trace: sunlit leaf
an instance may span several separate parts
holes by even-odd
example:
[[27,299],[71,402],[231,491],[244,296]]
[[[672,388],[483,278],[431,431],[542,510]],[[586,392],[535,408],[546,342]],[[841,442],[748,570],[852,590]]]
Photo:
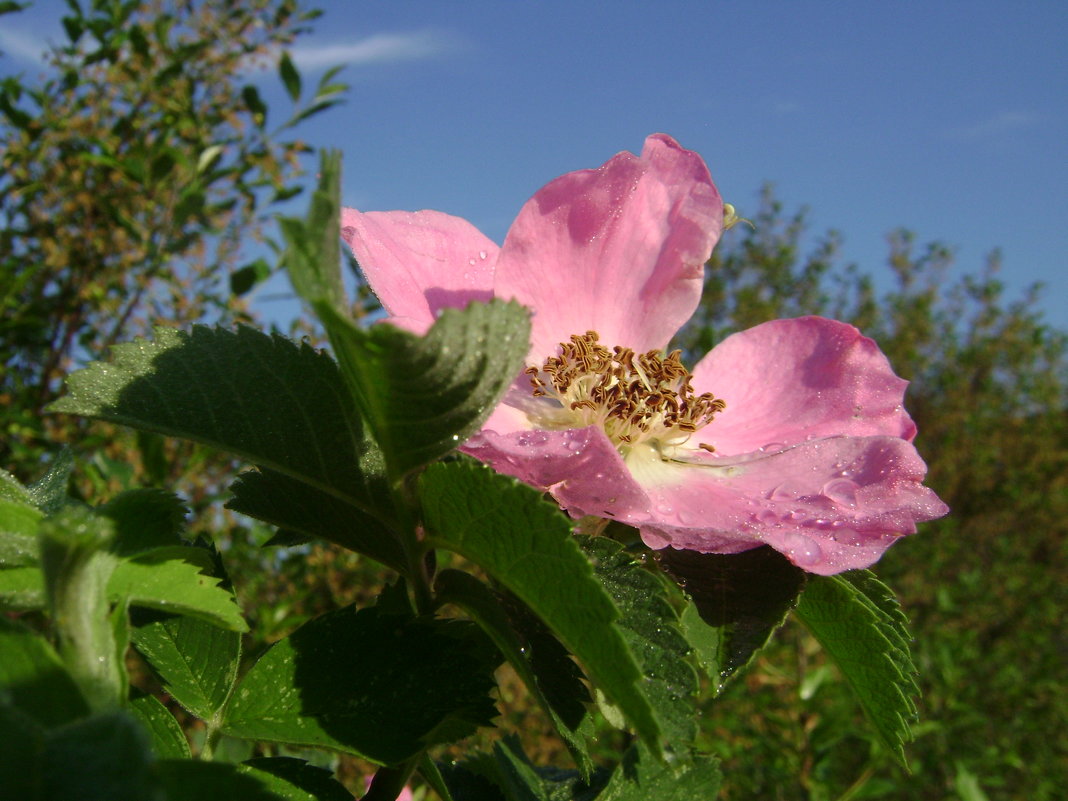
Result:
[[797,615],[834,661],[853,690],[875,732],[903,767],[907,767],[903,744],[912,739],[909,723],[916,718],[915,696],[918,692],[911,655],[906,620],[892,593],[868,571],[857,571],[842,575],[811,578],[796,608]]
[[536,490],[475,463],[466,461],[431,465],[420,477],[419,490],[429,544],[459,553],[475,563],[526,604],[579,660],[595,687],[604,692],[654,750],[659,751],[661,732],[638,665],[616,623],[619,613],[574,540],[568,520]]

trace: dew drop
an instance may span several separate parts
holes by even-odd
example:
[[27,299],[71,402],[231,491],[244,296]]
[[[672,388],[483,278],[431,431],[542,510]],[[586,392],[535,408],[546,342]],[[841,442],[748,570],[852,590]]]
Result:
[[476,265],[476,261],[474,258],[470,258],[468,262],[470,264],[469,265],[473,266]]
[[819,545],[811,539],[798,533],[790,533],[784,539],[784,544],[789,555],[796,564],[801,567],[811,566],[819,562],[823,556]]
[[785,443],[775,441],[766,444],[758,449],[763,453],[774,453],[782,451],[786,447]]
[[821,491],[823,495],[838,505],[852,508],[857,506],[857,484],[848,478],[837,478],[826,483]]
[[779,484],[769,492],[766,496],[768,500],[778,501],[787,500],[791,500],[795,497],[794,494],[785,489],[785,484]]
[[698,519],[697,517],[686,510],[681,509],[678,511],[677,518],[679,523],[685,526],[692,526],[696,524]]
[[478,255],[480,260],[484,260],[486,259],[488,254],[485,250],[481,250]]
[[755,515],[755,519],[760,523],[766,525],[773,525],[779,521],[779,515],[770,509],[764,509]]

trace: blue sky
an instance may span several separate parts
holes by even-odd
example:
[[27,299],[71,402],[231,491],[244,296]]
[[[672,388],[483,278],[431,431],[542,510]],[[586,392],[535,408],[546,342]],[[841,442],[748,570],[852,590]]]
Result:
[[[914,230],[921,242],[938,238],[957,250],[959,271],[977,271],[991,248],[1003,249],[1003,277],[1014,296],[1035,280],[1048,283],[1044,304],[1051,322],[1068,329],[1068,21],[1068,2],[783,2],[490,0],[404,2],[328,0],[312,34],[301,39],[294,54],[309,84],[324,67],[345,62],[343,77],[352,87],[346,106],[318,117],[301,131],[313,145],[339,147],[345,152],[344,201],[362,209],[435,208],[467,218],[499,242],[522,203],[546,181],[568,170],[596,166],[620,150],[639,150],[646,134],[662,130],[705,157],[721,193],[742,212],[755,208],[759,186],[770,180],[788,210],[807,204],[815,232],[835,227],[845,236],[844,257],[885,277],[886,233],[899,225]],[[46,0],[29,12],[0,20],[1,71],[27,66],[37,43],[60,38],[60,0]]]

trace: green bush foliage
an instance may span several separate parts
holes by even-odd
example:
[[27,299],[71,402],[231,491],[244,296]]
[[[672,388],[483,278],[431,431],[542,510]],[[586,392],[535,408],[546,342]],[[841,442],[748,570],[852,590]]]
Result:
[[1062,691],[1065,640],[1057,621],[1068,599],[1063,579],[1068,565],[1068,336],[1044,322],[1038,286],[1011,300],[998,276],[1001,256],[993,252],[979,271],[966,272],[955,264],[951,247],[938,242],[920,246],[908,231],[891,232],[886,265],[867,269],[840,263],[838,233],[813,240],[804,211],[788,214],[767,187],[752,229],[740,226],[728,233],[709,263],[702,309],[683,346],[700,353],[730,332],[777,317],[820,314],[850,321],[878,342],[899,374],[911,381],[905,402],[918,426],[917,446],[929,465],[929,483],[951,507],[951,515],[892,548],[878,565],[879,576],[896,589],[912,623],[921,694],[917,740],[909,750],[911,776],[896,768],[857,722],[853,706],[803,628],[792,624],[761,657],[758,669],[727,689],[708,710],[709,742],[745,780],[725,786],[723,798],[812,799],[870,798],[968,801],[1057,798],[1066,782],[1068,700]]

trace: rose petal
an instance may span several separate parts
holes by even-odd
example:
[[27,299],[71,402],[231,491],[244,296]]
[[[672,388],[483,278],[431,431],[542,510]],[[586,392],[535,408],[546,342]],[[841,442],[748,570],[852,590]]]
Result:
[[513,297],[534,310],[531,354],[534,362],[545,358],[573,334],[595,329],[607,346],[622,345],[640,351],[663,347],[695,310],[701,293],[704,264],[722,231],[722,202],[702,159],[663,134],[649,137],[640,158],[623,151],[598,169],[572,172],[549,183],[524,206],[508,233],[497,267],[494,294],[505,299]]
[[647,544],[655,548],[670,546],[704,552],[733,553],[765,543],[779,550],[808,572],[829,574],[870,565],[901,535],[916,532],[916,523],[941,517],[949,510],[932,491],[921,484],[927,468],[912,445],[898,437],[834,437],[804,442],[775,454],[749,454],[735,459],[692,454],[702,465],[660,464],[638,479],[650,497],[653,519],[640,529]]
[[759,450],[772,451],[811,438],[842,435],[861,436],[888,435],[912,441],[916,428],[902,404],[907,381],[897,377],[874,341],[861,335],[855,327],[818,316],[771,321],[728,337],[695,366],[693,384],[697,392],[710,391],[726,402],[726,409],[696,436],[722,454],[738,454]]
[[493,275],[499,248],[466,220],[435,211],[403,212],[361,212],[346,207],[341,214],[341,236],[350,246],[367,280],[387,311],[394,316],[408,318],[403,327],[420,333],[429,328],[440,310],[447,307],[465,307],[471,300],[487,301],[492,298]]
[[506,473],[542,490],[550,491],[559,504],[575,518],[588,514],[618,519],[629,522],[648,507],[649,499],[633,479],[619,454],[599,427],[559,431],[537,430],[501,434],[485,429],[467,441],[461,450],[488,464],[499,472]]

